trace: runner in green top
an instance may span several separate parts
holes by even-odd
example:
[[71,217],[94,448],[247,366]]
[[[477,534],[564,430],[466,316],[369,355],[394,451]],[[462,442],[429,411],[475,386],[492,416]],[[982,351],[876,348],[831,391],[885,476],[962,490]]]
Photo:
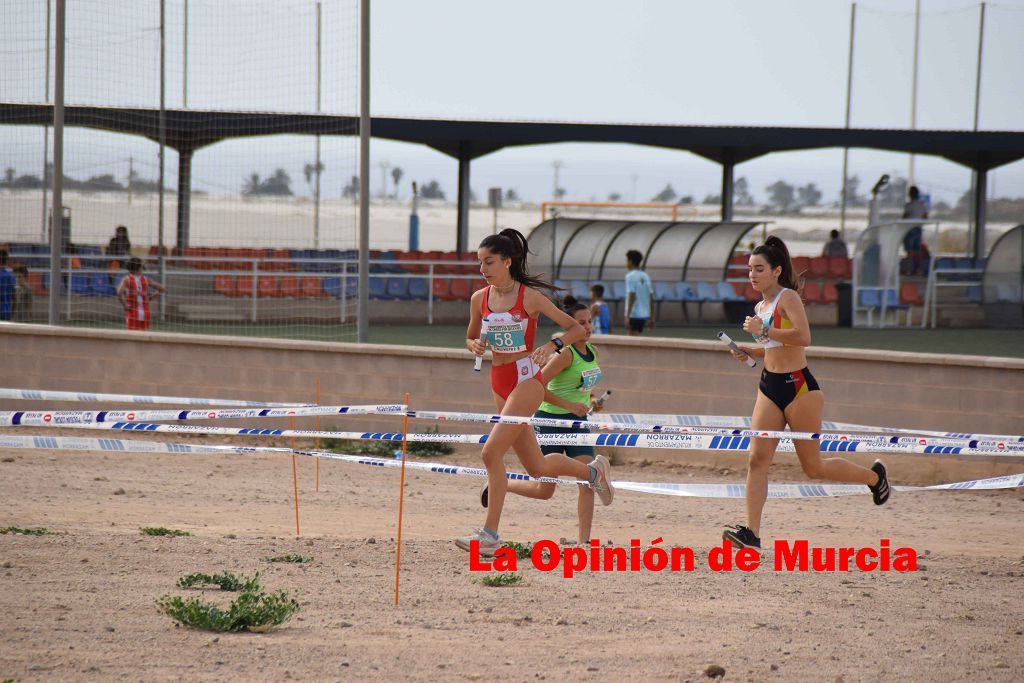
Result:
[[[589,411],[599,409],[592,396],[592,391],[601,378],[596,349],[588,342],[594,329],[590,310],[572,297],[566,296],[562,308],[584,328],[586,335],[584,339],[567,347],[566,352],[553,356],[543,368],[543,376],[550,379],[546,385],[544,399],[534,417],[586,420]],[[594,510],[594,492],[589,488],[580,485],[578,506],[579,528],[578,538],[581,545],[589,544]],[[508,492],[531,498],[546,500],[552,498],[556,484],[531,481],[509,481]],[[593,446],[565,445],[540,446],[544,454],[561,453],[585,463],[591,462],[595,456]],[[585,428],[538,427],[534,428],[539,435],[589,433]],[[481,494],[481,503],[485,508],[488,504],[488,491],[486,485]]]

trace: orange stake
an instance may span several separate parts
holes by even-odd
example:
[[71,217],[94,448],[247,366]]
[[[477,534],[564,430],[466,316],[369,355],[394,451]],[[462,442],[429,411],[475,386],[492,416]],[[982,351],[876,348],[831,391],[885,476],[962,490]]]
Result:
[[[300,536],[299,515],[299,506],[297,488],[297,477],[295,447],[295,439],[293,434],[291,440],[293,475],[293,485],[295,512],[296,532],[296,536]],[[294,417],[289,417],[289,426],[290,430],[294,431]]]
[[[319,455],[315,459],[315,489],[317,493],[319,490]],[[320,403],[320,382],[318,378],[315,383],[315,401],[318,406]],[[320,417],[318,414],[315,419],[315,425],[316,431],[320,432]],[[319,452],[320,446],[320,439],[318,435],[315,441],[315,450]]]
[[[398,524],[396,552],[395,595],[395,606],[397,606],[399,601],[399,584],[402,531],[403,510],[404,492],[405,470],[407,447],[408,423],[408,414],[406,414],[403,421],[402,459],[398,511]],[[406,391],[405,398],[405,403],[408,408],[410,395]]]

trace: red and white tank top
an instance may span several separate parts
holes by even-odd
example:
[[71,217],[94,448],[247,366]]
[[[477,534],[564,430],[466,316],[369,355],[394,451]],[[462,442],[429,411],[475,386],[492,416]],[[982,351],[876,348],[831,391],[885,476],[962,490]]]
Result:
[[507,312],[494,312],[489,307],[490,285],[485,288],[481,309],[483,320],[482,330],[493,353],[517,353],[525,351],[530,352],[534,349],[537,321],[528,315],[523,304],[526,287],[521,282],[515,304]]
[[133,320],[142,321],[150,321],[150,312],[148,292],[148,281],[143,275],[127,275],[127,290],[128,318]]

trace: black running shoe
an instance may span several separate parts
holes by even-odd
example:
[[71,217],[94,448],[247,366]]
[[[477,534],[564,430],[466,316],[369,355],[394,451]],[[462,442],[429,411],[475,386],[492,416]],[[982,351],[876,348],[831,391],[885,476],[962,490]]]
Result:
[[879,477],[878,482],[873,486],[869,486],[875,505],[883,505],[889,499],[891,492],[891,487],[888,480],[885,466],[880,460],[876,460],[871,468]]
[[486,482],[481,491],[480,496],[480,502],[483,508],[488,508],[489,499],[488,494],[488,484]]
[[732,544],[738,548],[745,548],[749,547],[761,550],[761,540],[747,526],[738,525],[736,526],[730,526],[722,533],[723,540],[730,540]]

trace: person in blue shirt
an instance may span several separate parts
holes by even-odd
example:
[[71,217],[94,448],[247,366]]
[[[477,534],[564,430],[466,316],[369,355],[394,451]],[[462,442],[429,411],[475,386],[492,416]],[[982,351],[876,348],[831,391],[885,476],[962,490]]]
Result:
[[604,285],[598,283],[590,286],[591,302],[590,308],[593,324],[593,334],[597,335],[608,334],[612,334],[611,317],[607,303],[603,299],[605,291]]
[[629,336],[635,336],[641,334],[645,328],[653,329],[654,323],[651,313],[652,309],[653,288],[650,278],[640,267],[644,257],[638,250],[629,250],[626,255],[626,263],[628,271],[625,280],[627,296],[625,310],[625,322]]
[[0,250],[0,320],[5,321],[11,321],[13,313],[13,305],[16,286],[16,277],[7,269],[8,259],[8,252],[5,250]]

